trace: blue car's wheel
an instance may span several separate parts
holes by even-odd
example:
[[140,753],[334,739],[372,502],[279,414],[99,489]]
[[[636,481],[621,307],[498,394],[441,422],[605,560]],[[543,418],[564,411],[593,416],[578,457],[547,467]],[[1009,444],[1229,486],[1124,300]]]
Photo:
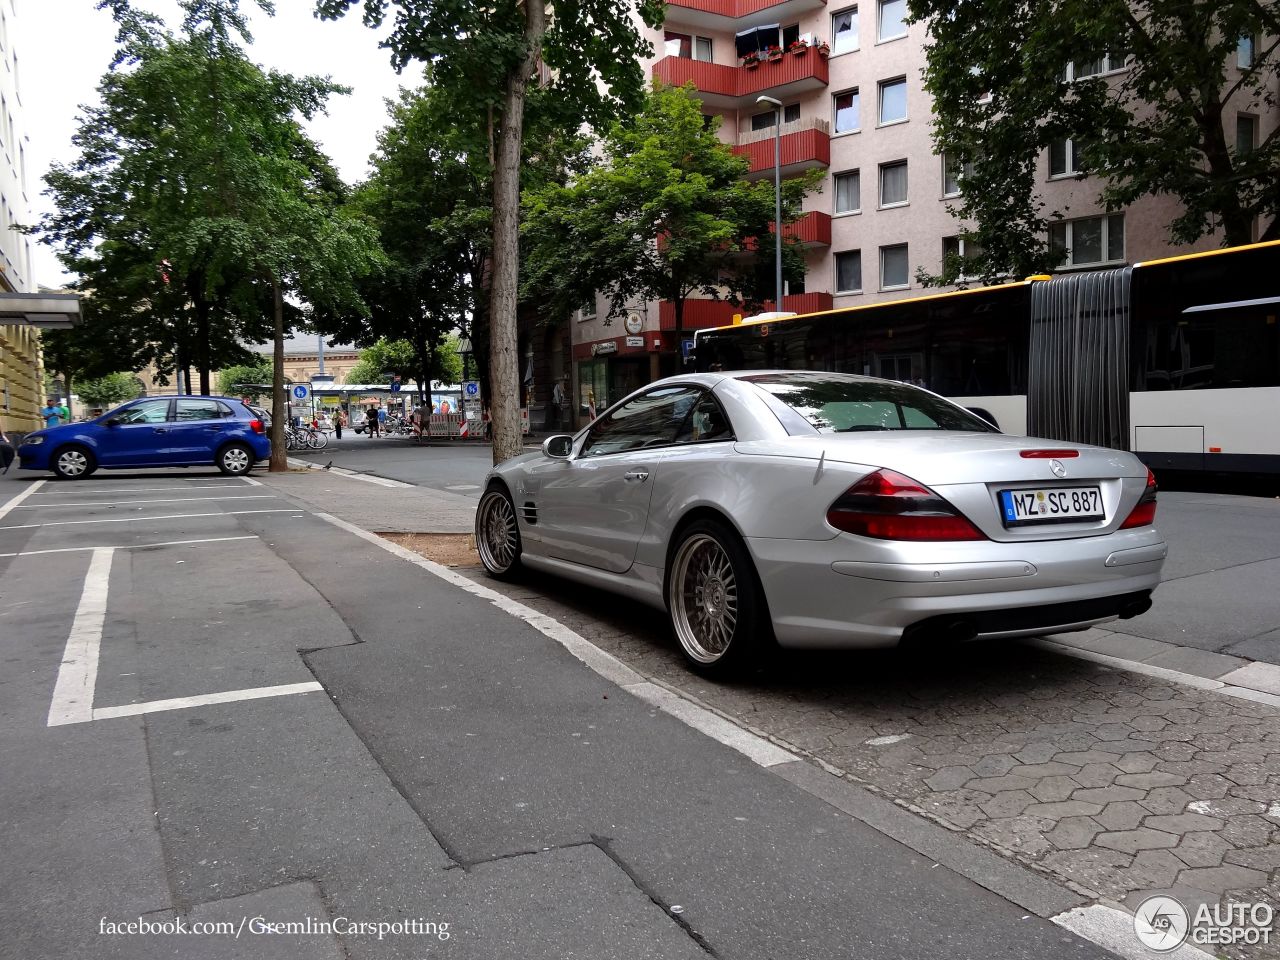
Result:
[[223,474],[234,476],[240,476],[248,473],[256,460],[251,449],[244,444],[232,443],[222,448],[217,455],[216,465]]
[[68,446],[60,449],[53,456],[51,468],[54,473],[59,479],[70,480],[86,478],[96,470],[97,466],[94,456],[88,449],[78,446]]

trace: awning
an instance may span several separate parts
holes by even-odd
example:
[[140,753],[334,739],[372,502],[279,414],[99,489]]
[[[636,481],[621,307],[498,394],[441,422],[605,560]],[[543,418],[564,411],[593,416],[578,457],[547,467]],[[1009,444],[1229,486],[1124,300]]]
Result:
[[735,34],[735,43],[738,56],[742,57],[749,53],[756,53],[765,51],[769,46],[779,46],[779,23],[760,25]]
[[48,329],[70,329],[80,320],[80,298],[79,294],[59,293],[7,293],[0,293],[0,325],[27,325]]

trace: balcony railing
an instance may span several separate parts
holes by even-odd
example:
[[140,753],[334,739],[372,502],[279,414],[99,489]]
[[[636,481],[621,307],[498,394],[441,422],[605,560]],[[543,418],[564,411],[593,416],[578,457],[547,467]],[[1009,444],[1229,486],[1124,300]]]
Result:
[[[688,299],[684,303],[683,326],[684,331],[731,325],[734,314],[750,315],[750,311],[741,306],[736,306],[724,300]],[[811,292],[802,294],[784,296],[784,311],[798,313],[810,313],[833,309],[833,295],[826,292]],[[672,332],[675,328],[675,316],[674,303],[663,300],[660,304],[660,329]],[[770,309],[772,304],[766,304],[762,309]]]
[[[793,16],[822,9],[826,0],[667,0],[667,22],[681,22],[688,17],[710,16],[737,19],[751,16],[766,11],[777,12],[779,21],[784,20],[783,13]],[[786,8],[782,10],[771,10],[771,8]]]
[[785,53],[776,61],[767,60],[752,68],[712,63],[674,56],[664,57],[653,66],[652,75],[657,81],[672,86],[683,86],[691,82],[703,97],[727,105],[769,91],[780,91],[787,96],[821,88],[829,83],[828,62],[813,49],[802,55]]
[[[793,174],[799,170],[817,166],[830,166],[830,141],[828,121],[814,118],[783,124],[780,144],[781,164],[785,173]],[[747,157],[750,163],[748,174],[754,174],[772,170],[774,163],[774,130],[770,127],[742,135],[739,144],[733,148],[734,153]]]

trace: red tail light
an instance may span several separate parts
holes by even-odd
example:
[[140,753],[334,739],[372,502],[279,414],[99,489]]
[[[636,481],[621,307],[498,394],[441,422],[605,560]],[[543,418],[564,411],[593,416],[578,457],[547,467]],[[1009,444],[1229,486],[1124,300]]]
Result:
[[949,503],[932,490],[903,475],[887,469],[879,469],[863,478],[833,503],[827,513],[827,522],[841,531],[878,539],[914,541],[964,541],[985,539],[982,533]]
[[262,420],[258,419],[249,420],[249,427],[256,435],[264,435],[264,425]]
[[1079,457],[1079,451],[1074,449],[1030,449],[1020,451],[1020,457],[1028,459],[1070,459]]
[[1130,514],[1121,525],[1120,529],[1126,529],[1150,525],[1154,523],[1156,513],[1158,488],[1155,477],[1152,471],[1148,469],[1146,487],[1138,502]]

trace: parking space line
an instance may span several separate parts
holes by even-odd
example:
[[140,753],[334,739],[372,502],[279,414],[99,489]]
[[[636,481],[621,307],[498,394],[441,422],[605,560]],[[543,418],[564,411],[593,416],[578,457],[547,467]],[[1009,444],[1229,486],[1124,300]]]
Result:
[[46,481],[42,479],[35,482],[11,498],[2,506],[0,506],[0,519],[1,519],[28,497],[37,491]]
[[[180,545],[186,545],[260,539],[255,535],[196,539],[122,545],[114,545],[109,549],[136,549]],[[7,558],[91,550],[104,548],[95,546],[73,547],[26,551],[10,553],[0,553],[0,558]]]
[[53,694],[47,725],[52,726],[91,721],[93,717],[92,705],[98,667],[99,651],[106,612],[109,575],[115,547],[95,548],[92,554],[82,593],[60,666]]
[[99,486],[85,487],[69,490],[65,488],[46,490],[36,495],[45,496],[72,495],[81,493],[89,495],[105,492],[153,492],[176,491],[189,492],[193,489],[206,489],[240,487],[240,484],[223,483],[208,485],[194,488],[188,485],[180,486],[131,488],[127,487],[115,487],[109,484]]
[[32,524],[0,526],[0,530],[31,529],[47,526],[74,525],[97,523],[138,522],[179,519],[228,516],[251,514],[278,513],[284,512],[303,514],[305,510],[298,508],[270,508],[272,509],[230,511],[190,514],[91,519],[87,520],[53,521],[41,524]]
[[177,498],[113,501],[91,501],[81,502],[26,504],[16,508],[20,509],[41,509],[59,507],[85,507],[148,504],[186,502],[215,501],[253,499],[276,499],[276,495],[258,494],[252,495],[234,495],[192,498]]
[[252,486],[263,486],[262,482],[256,479],[249,477],[245,476],[240,478],[245,484]]
[[188,708],[192,707],[323,691],[322,685],[314,680],[299,683],[247,689],[117,706],[92,709],[91,720],[111,719]]

